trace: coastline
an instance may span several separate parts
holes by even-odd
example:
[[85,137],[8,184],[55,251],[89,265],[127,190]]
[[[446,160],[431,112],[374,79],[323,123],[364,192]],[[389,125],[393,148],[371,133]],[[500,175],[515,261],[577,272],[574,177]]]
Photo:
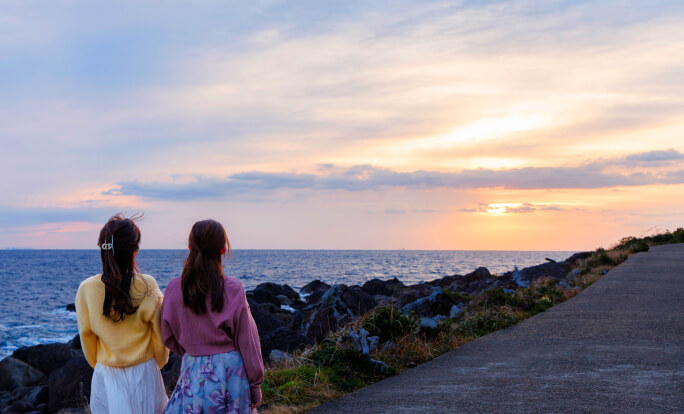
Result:
[[[635,239],[610,250],[577,253],[560,262],[551,261],[494,276],[483,266],[467,274],[447,276],[423,283],[407,285],[396,278],[389,280],[372,279],[361,285],[328,285],[318,280],[312,281],[302,288],[303,295],[286,285],[263,283],[246,293],[259,330],[264,358],[268,363],[262,411],[283,410],[294,412],[304,410],[432,358],[477,337],[510,325],[572,297],[635,252],[647,250],[649,245]],[[0,407],[6,407],[11,412],[55,412],[63,408],[76,412],[87,405],[92,372],[80,350],[80,341],[77,334],[69,343],[58,343],[21,348],[0,362],[0,373],[8,379],[0,383]],[[298,385],[305,398],[298,402],[284,395],[282,374],[312,367],[324,376],[339,369],[341,355],[361,358],[363,367],[343,371],[352,375],[350,383],[330,383],[325,395],[310,395],[317,390],[305,382]],[[161,372],[168,390],[175,386],[180,368],[180,357],[173,354]],[[387,335],[379,328],[389,312],[396,312],[396,320],[405,320],[410,329]],[[473,325],[474,317],[482,318],[483,303],[485,310],[495,307],[497,313],[492,326]],[[426,352],[408,357],[401,346],[426,346]]]

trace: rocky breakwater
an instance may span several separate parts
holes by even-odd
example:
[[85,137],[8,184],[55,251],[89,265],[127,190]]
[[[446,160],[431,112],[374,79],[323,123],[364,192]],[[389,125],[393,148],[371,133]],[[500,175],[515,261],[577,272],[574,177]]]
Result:
[[[484,266],[464,275],[452,275],[420,284],[406,285],[398,279],[385,280],[373,279],[360,286],[330,285],[318,280],[309,283],[298,292],[289,286],[272,283],[264,283],[247,292],[247,299],[259,331],[263,356],[266,361],[287,358],[290,353],[307,347],[325,338],[332,332],[379,306],[390,305],[404,313],[419,318],[419,333],[426,335],[435,335],[440,321],[455,317],[473,296],[490,289],[499,289],[504,293],[511,293],[540,279],[551,278],[564,285],[570,283],[576,272],[571,270],[577,260],[588,257],[590,253],[578,253],[561,262],[554,261],[493,276]],[[0,361],[0,409],[2,413],[38,413],[55,412],[64,408],[84,408],[89,397],[92,372],[80,349],[80,341],[77,335],[70,343],[41,345],[18,349],[11,356]],[[169,361],[161,370],[168,391],[176,385],[181,365],[181,357],[171,354]],[[378,346],[378,338],[368,336],[366,332],[352,332],[353,339],[363,351]]]

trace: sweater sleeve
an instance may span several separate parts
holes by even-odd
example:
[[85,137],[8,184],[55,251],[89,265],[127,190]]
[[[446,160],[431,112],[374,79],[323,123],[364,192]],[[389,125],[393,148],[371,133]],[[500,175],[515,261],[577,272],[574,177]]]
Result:
[[80,285],[76,295],[75,303],[78,327],[82,350],[85,357],[89,365],[94,368],[97,362],[97,336],[92,330],[91,326],[88,306],[85,296],[83,284]]
[[[162,301],[161,310],[161,337],[164,345],[177,355],[182,356],[186,353],[186,350],[178,343],[173,329],[174,311],[171,307],[170,300]],[[166,293],[169,298],[169,288],[167,285]]]
[[251,403],[256,403],[261,401],[261,390],[260,386],[264,379],[264,368],[261,353],[261,347],[257,327],[250,310],[244,290],[241,285],[241,296],[235,299],[243,302],[236,313],[234,322],[235,334],[235,342],[244,362],[245,370],[250,386]]
[[169,356],[169,349],[167,348],[162,340],[161,325],[161,312],[163,300],[163,296],[155,280],[152,280],[153,286],[152,285],[153,294],[157,298],[153,314],[149,322],[151,326],[152,330],[151,344],[154,356],[154,357],[160,369],[168,362]]

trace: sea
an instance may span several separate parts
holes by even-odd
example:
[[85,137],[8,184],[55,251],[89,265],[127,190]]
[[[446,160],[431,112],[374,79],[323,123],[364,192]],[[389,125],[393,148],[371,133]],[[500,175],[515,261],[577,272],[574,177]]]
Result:
[[[407,284],[418,283],[456,274],[466,274],[481,266],[487,267],[491,272],[500,274],[507,271],[543,263],[546,258],[562,260],[574,253],[565,251],[443,251],[385,250],[234,250],[224,264],[225,273],[238,278],[247,290],[265,282],[287,284],[297,290],[315,279],[331,284],[361,285],[372,278],[386,279],[397,278]],[[56,342],[68,342],[78,333],[75,313],[66,310],[66,305],[72,303],[79,284],[83,279],[101,272],[99,250],[0,250],[0,360],[20,347]],[[154,276],[163,291],[169,281],[180,274],[188,250],[141,250],[136,258],[141,272]]]

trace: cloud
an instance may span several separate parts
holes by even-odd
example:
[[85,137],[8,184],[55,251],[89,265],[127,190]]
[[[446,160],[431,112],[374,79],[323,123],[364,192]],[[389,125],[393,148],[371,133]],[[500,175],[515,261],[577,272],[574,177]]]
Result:
[[[402,172],[370,165],[359,165],[346,168],[325,165],[320,174],[283,172],[279,173],[255,171],[232,174],[226,178],[200,176],[181,182],[151,182],[129,181],[119,183],[117,187],[104,191],[104,195],[125,195],[164,200],[186,200],[220,198],[250,192],[268,192],[282,189],[297,190],[301,189],[361,191],[380,190],[397,187],[420,189],[446,188],[460,189],[500,188],[522,190],[547,189],[591,189],[621,186],[639,186],[655,184],[675,184],[684,183],[684,170],[663,173],[653,172],[607,172],[606,168],[616,164],[615,159],[592,162],[578,166],[554,167],[531,167],[504,169],[473,169],[451,172],[417,170],[412,172]],[[680,160],[681,153],[673,150],[634,154],[624,158],[642,161],[660,162],[666,159]]]
[[565,211],[567,209],[558,205],[551,204],[531,203],[495,203],[491,204],[487,203],[479,203],[477,208],[470,211],[474,212],[499,214],[522,213],[533,213],[539,211]]
[[96,207],[88,208],[29,208],[5,206],[0,206],[0,228],[5,229],[19,229],[27,227],[43,225],[47,223],[51,223],[55,225],[59,223],[99,223],[104,224],[109,217],[118,212],[116,209]]
[[628,155],[628,156],[624,158],[628,161],[647,162],[652,162],[675,161],[684,159],[684,154],[681,153],[673,149],[669,149],[667,150],[662,150],[650,151],[637,154]]

